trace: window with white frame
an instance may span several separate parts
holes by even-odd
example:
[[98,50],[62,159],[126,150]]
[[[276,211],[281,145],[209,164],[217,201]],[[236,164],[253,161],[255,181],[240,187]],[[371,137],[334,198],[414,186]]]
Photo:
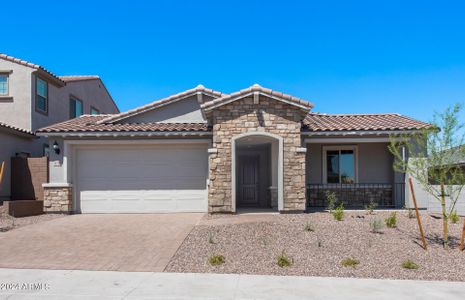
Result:
[[0,96],[8,96],[9,94],[9,85],[8,81],[9,79],[9,75],[7,74],[1,74],[0,72]]
[[357,146],[327,146],[323,148],[323,181],[327,184],[352,184],[357,182],[357,175],[358,171],[357,166]]

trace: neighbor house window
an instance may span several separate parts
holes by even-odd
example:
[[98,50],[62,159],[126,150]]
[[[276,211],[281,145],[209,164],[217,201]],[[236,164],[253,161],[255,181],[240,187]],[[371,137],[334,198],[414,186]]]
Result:
[[99,110],[91,106],[90,109],[90,114],[93,115],[98,115],[100,114]]
[[357,182],[357,148],[354,146],[329,146],[323,148],[323,169],[324,183],[333,184],[351,184]]
[[71,119],[74,118],[81,116],[83,113],[83,105],[82,101],[74,97],[70,97],[70,117]]
[[40,112],[47,113],[48,111],[48,89],[47,82],[37,77],[36,82],[36,110]]
[[8,74],[0,74],[0,96],[7,96],[9,95],[9,91]]

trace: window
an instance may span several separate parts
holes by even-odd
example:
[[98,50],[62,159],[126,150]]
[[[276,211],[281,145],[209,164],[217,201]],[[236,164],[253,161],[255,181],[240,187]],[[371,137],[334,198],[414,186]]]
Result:
[[342,147],[336,146],[331,146],[329,147],[324,147],[323,156],[323,177],[324,183],[333,184],[351,184],[357,182],[357,167],[356,163],[357,149],[355,146],[346,146]]
[[0,96],[8,96],[9,94],[9,87],[8,78],[8,74],[0,74]]
[[91,106],[90,109],[90,114],[93,115],[98,115],[100,114],[99,110]]
[[83,113],[83,105],[82,101],[76,98],[72,97],[70,97],[70,117],[71,119],[74,118],[81,116]]
[[48,111],[48,89],[47,82],[37,77],[36,82],[36,110],[43,113],[47,113]]

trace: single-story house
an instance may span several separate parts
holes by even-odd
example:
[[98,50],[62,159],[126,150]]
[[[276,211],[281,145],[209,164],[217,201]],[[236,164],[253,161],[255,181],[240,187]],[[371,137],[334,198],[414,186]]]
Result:
[[84,213],[220,212],[233,213],[242,208],[267,208],[282,212],[299,212],[325,206],[325,191],[334,191],[347,207],[362,207],[370,201],[376,202],[379,207],[401,207],[405,200],[405,178],[393,170],[393,157],[387,148],[390,135],[412,133],[431,125],[399,114],[325,114],[310,112],[314,104],[296,97],[255,85],[231,94],[225,94],[200,86],[123,113],[107,115],[87,115],[40,129],[35,134],[49,138],[50,145],[54,145],[50,155],[50,182],[45,185],[45,210]]

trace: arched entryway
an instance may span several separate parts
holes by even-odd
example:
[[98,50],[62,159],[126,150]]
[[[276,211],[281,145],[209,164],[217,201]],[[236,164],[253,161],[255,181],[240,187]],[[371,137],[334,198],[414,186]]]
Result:
[[280,136],[265,132],[251,132],[238,135],[232,138],[232,153],[231,157],[232,161],[231,175],[232,187],[232,203],[233,211],[236,212],[238,208],[269,208],[279,211],[283,210],[283,140]]

